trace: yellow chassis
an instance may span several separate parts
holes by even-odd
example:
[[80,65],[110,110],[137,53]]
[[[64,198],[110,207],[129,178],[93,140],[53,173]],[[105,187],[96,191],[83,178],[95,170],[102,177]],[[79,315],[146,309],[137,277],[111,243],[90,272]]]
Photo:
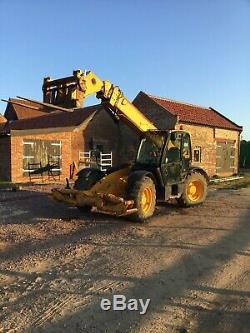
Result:
[[68,204],[72,206],[82,207],[87,206],[96,207],[97,210],[106,213],[119,216],[129,215],[137,211],[137,209],[132,207],[134,206],[134,200],[128,200],[124,199],[127,180],[128,174],[131,168],[123,168],[108,175],[104,177],[94,185],[91,189],[82,191],[78,190],[70,189],[62,189],[56,188],[52,189],[51,197],[57,201],[62,202]]

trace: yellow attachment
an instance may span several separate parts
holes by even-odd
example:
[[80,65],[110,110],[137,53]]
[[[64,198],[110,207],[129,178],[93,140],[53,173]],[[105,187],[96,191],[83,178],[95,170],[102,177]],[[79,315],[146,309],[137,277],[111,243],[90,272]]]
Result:
[[80,94],[78,91],[78,99],[80,95],[83,100],[86,97],[95,93],[99,93],[104,103],[105,103],[114,110],[119,117],[123,118],[130,125],[131,125],[141,132],[145,132],[151,130],[155,130],[157,129],[152,122],[147,119],[140,110],[137,109],[123,94],[119,87],[115,86],[109,81],[103,81],[96,76],[93,72],[89,71],[86,75],[81,74],[78,78],[79,80]]
[[119,88],[115,87],[112,92],[110,103],[117,111],[118,116],[119,116],[125,120],[129,124],[141,132],[145,132],[150,130],[154,130],[158,129],[153,125],[153,123],[146,118],[129,100],[125,97]]
[[108,175],[104,177],[99,181],[89,190],[93,193],[102,193],[111,194],[120,197],[124,197],[125,195],[125,191],[127,182],[127,178],[130,171],[130,167],[125,167],[127,168],[120,169],[116,171],[111,173]]
[[102,91],[104,85],[103,81],[98,78],[94,73],[89,71],[86,75],[83,75],[83,74],[78,77],[79,81],[78,83],[80,88],[80,89],[83,93],[82,97],[84,98],[88,96],[96,93],[100,91]]
[[144,188],[141,199],[141,205],[143,213],[146,214],[150,209],[152,205],[153,200],[153,196],[152,189],[149,187],[145,187],[147,188]]
[[203,196],[204,192],[204,186],[202,182],[198,180],[196,180],[189,183],[187,189],[187,193],[189,200],[194,202],[197,201]]
[[153,123],[146,118],[142,112],[138,109],[125,97],[120,89],[109,81],[102,81],[97,75],[90,71],[84,72],[80,70],[73,71],[73,76],[52,80],[49,78],[45,78],[43,87],[44,95],[44,101],[48,101],[53,104],[58,104],[58,96],[60,96],[60,104],[65,103],[73,108],[82,106],[85,98],[96,93],[97,97],[101,99],[103,104],[108,107],[107,110],[111,110],[117,117],[126,121],[128,125],[132,126],[140,132],[145,132],[151,130],[157,130]]
[[123,168],[108,175],[104,177],[94,185],[91,189],[87,190],[81,191],[70,189],[52,189],[52,196],[55,200],[70,204],[70,205],[83,207],[86,206],[96,207],[100,211],[108,212],[117,215],[126,215],[133,207],[134,202],[131,200],[127,200],[125,199],[127,179],[130,169],[131,168]]

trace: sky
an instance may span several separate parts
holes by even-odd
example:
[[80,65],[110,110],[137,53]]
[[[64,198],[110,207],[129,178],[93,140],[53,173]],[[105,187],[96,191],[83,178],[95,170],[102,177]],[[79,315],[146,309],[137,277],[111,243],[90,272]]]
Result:
[[[211,106],[238,124],[244,126],[243,138],[250,141],[250,0],[119,0],[71,0],[0,0],[0,98],[23,96],[42,101],[42,83],[45,76],[56,78],[71,75],[74,69],[92,70],[103,80],[109,80],[120,87],[128,98],[132,100],[140,90],[154,95],[206,106]],[[0,101],[0,112],[4,112],[6,104]],[[89,98],[88,105],[97,102],[93,99]]]

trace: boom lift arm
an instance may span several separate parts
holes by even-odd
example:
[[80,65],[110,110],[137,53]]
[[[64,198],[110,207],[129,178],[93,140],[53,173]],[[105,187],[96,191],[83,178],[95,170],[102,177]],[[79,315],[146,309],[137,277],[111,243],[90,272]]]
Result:
[[44,97],[44,102],[57,105],[78,107],[82,105],[86,97],[95,94],[107,111],[112,113],[117,119],[121,119],[139,132],[144,134],[140,145],[135,163],[131,166],[124,166],[105,172],[92,168],[84,168],[79,173],[73,189],[68,186],[64,189],[52,189],[52,198],[73,205],[85,211],[94,207],[100,211],[120,216],[131,214],[139,221],[143,221],[153,215],[157,199],[167,201],[174,198],[183,205],[196,205],[204,202],[207,192],[207,175],[203,169],[191,166],[192,153],[190,136],[187,132],[175,130],[167,131],[159,131],[150,120],[125,97],[120,89],[109,81],[103,81],[91,71],[83,73],[83,71],[74,71],[73,76],[56,80],[46,78],[43,85]]
[[[151,130],[157,130],[153,123],[148,120],[123,94],[119,87],[115,86],[108,80],[103,81],[95,74],[91,71],[85,72],[78,70],[74,72],[72,77],[62,79],[54,80],[47,78],[44,81],[43,89],[44,93],[44,99],[48,98],[50,91],[58,94],[63,101],[63,94],[65,100],[68,98],[76,101],[75,105],[82,105],[85,98],[96,93],[97,98],[101,99],[103,105],[107,107],[107,110],[110,110],[117,119],[122,119],[129,125],[133,127],[140,132],[145,132]],[[55,99],[51,101],[55,103]]]

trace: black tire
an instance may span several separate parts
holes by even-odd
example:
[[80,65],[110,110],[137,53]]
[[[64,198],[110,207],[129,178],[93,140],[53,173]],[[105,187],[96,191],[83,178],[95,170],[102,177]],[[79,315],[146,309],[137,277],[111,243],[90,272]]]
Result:
[[207,194],[207,182],[204,176],[197,172],[189,175],[187,177],[185,181],[182,196],[178,199],[178,203],[182,206],[184,207],[188,207],[198,205],[204,202],[206,198]]
[[135,203],[134,207],[137,208],[137,212],[132,215],[133,220],[140,222],[144,222],[154,214],[156,203],[156,192],[155,185],[153,181],[150,177],[145,176],[131,183],[127,191],[127,194],[130,199],[134,200]]
[[101,170],[93,168],[84,168],[77,174],[78,178],[76,180],[74,185],[74,189],[79,190],[87,190],[89,189],[98,181],[104,176],[104,174]]
[[[83,168],[77,175],[78,177],[74,185],[74,189],[82,191],[84,190],[88,190],[98,181],[104,176],[104,174],[101,170],[93,168]],[[86,213],[91,211],[92,207],[90,206],[77,206],[78,210],[83,213]]]
[[87,213],[91,211],[92,207],[90,206],[77,206],[78,210],[82,213]]

